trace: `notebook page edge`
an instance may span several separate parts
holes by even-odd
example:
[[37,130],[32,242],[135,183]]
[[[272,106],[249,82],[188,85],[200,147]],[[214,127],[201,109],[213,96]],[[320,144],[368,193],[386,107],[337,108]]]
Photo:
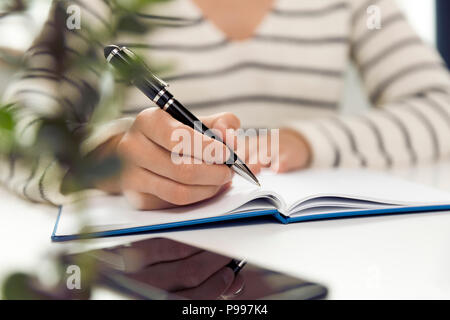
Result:
[[[188,206],[173,209],[149,211],[141,211],[132,209],[123,197],[104,195],[99,195],[89,198],[84,214],[88,215],[87,219],[88,223],[82,223],[83,218],[78,217],[80,212],[75,212],[77,203],[65,205],[61,208],[58,224],[55,231],[55,236],[61,236],[69,234],[78,234],[83,227],[95,227],[101,229],[106,225],[116,228],[150,226],[171,223],[177,223],[217,217],[229,214],[235,214],[245,210],[245,204],[259,198],[266,197],[273,194],[269,191],[256,189],[249,193],[245,194],[237,194],[222,198],[222,201],[211,199],[205,202]],[[210,214],[214,207],[220,207],[220,202],[226,202],[231,196],[234,200],[233,204],[227,208],[229,209],[217,214]],[[123,215],[108,215],[108,210],[117,211],[124,211],[132,217],[128,219]],[[238,212],[233,212],[234,208],[242,207],[242,210]],[[211,201],[216,203],[211,207]],[[273,210],[279,210],[275,206]],[[261,208],[261,210],[267,210],[267,208]],[[102,224],[102,220],[108,222]]]

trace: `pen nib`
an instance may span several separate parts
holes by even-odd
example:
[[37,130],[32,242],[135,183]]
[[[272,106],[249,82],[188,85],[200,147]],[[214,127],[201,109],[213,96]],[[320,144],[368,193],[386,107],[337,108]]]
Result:
[[261,187],[261,185],[256,177],[246,165],[246,164],[238,160],[238,161],[235,162],[231,168],[239,175],[248,181],[260,187]]

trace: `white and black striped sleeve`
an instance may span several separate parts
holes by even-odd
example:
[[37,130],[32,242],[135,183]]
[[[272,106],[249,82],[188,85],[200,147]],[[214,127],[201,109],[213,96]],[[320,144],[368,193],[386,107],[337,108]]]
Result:
[[[366,114],[338,116],[295,124],[296,128],[309,140],[313,153],[312,166],[317,167],[374,167],[385,168],[399,165],[425,163],[450,157],[450,80],[448,70],[435,50],[422,42],[413,30],[400,10],[392,0],[371,1],[355,2],[352,15],[351,55],[360,72],[366,90],[369,95],[374,108]],[[381,13],[381,28],[372,30],[367,27],[367,8],[371,5],[377,5]]]
[[[25,54],[25,67],[7,89],[4,100],[15,103],[14,107],[17,124],[16,133],[17,141],[24,146],[32,145],[42,117],[64,112],[73,133],[89,123],[94,109],[99,99],[99,75],[94,66],[86,64],[86,68],[80,66],[77,58],[89,56],[94,59],[97,54],[99,61],[104,62],[102,44],[91,41],[94,33],[102,32],[107,35],[109,8],[103,0],[66,0],[62,1],[54,1],[47,20],[40,34]],[[33,163],[25,163],[12,155],[6,155],[0,162],[0,181],[12,190],[31,201],[59,204],[66,198],[60,193],[60,183],[66,170],[58,166],[57,162],[50,156],[42,155],[36,158]],[[75,5],[80,11],[81,29],[68,28],[67,19],[73,11],[67,10],[69,5]]]

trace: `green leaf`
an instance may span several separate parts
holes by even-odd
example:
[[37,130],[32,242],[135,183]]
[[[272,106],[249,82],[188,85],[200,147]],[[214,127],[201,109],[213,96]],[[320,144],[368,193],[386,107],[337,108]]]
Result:
[[40,299],[40,296],[33,291],[32,286],[33,279],[30,275],[23,273],[15,273],[6,278],[3,284],[2,291],[2,299],[11,300],[33,300]]
[[14,143],[14,137],[12,131],[5,130],[0,128],[0,153],[8,154],[12,151]]
[[14,120],[14,118],[12,112],[9,108],[13,104],[9,104],[0,108],[0,129],[1,129],[9,131],[13,131],[15,125]]

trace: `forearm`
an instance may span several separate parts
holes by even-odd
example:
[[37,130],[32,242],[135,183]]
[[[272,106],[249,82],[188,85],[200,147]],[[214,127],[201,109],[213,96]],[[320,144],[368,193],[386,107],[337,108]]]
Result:
[[293,125],[310,143],[312,152],[311,166],[316,167],[356,167],[387,168],[395,166],[412,165],[446,159],[450,157],[450,97],[449,93],[429,91],[418,97],[408,97],[397,102],[384,105],[382,109],[368,112],[360,115],[338,116],[297,123]]
[[420,40],[394,2],[389,0],[381,0],[376,3],[383,13],[383,25],[381,29],[368,30],[366,10],[371,1],[354,2],[351,39],[351,57],[358,68],[365,88],[368,93],[374,108],[369,112],[352,115],[338,116],[292,124],[309,141],[312,151],[312,167],[370,167],[385,168],[400,165],[408,165],[447,159],[450,154],[449,136],[450,132],[450,80],[448,72],[436,52]]

